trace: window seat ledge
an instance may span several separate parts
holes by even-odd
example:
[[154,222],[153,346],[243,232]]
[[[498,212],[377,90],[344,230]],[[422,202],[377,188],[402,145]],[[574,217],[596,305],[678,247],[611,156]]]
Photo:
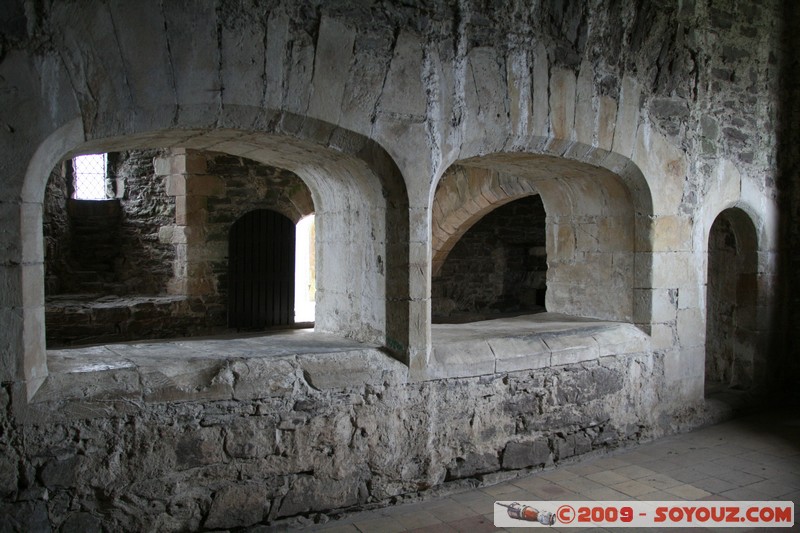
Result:
[[595,360],[603,357],[651,351],[650,337],[632,324],[569,316],[556,313],[542,313],[533,315],[499,319],[466,324],[439,324],[432,327],[433,345],[427,371],[427,379],[439,379],[468,377],[562,366]]
[[34,397],[33,402],[73,400],[94,401],[125,400],[136,402],[163,402],[237,400],[249,400],[290,394],[298,388],[309,388],[318,390],[356,388],[369,384],[407,381],[407,367],[387,354],[378,346],[364,344],[332,335],[303,330],[292,330],[285,332],[244,337],[199,339],[153,342],[125,343],[48,351],[49,375]]

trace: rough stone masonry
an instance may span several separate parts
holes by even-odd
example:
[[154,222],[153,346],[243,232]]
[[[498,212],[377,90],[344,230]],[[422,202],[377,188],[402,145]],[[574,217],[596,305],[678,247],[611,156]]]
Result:
[[[0,446],[0,527],[13,531],[201,531],[323,521],[332,513],[413,498],[426,491],[494,481],[692,427],[722,415],[706,396],[706,377],[750,392],[787,391],[800,377],[797,343],[788,342],[798,297],[798,102],[797,33],[800,11],[794,2],[721,0],[556,2],[547,0],[390,2],[245,0],[41,2],[9,0],[0,14]],[[63,259],[77,241],[65,239],[69,186],[47,182],[78,154],[140,154],[151,168],[117,191],[119,204],[150,198],[161,208],[136,230],[107,242],[125,247],[107,282],[95,282],[103,298],[156,298],[170,316],[183,316],[182,335],[206,333],[224,323],[224,246],[228,223],[248,210],[267,207],[316,218],[316,332],[262,343],[230,336],[209,345],[182,338],[150,354],[147,343],[48,351],[47,337],[71,335],[50,317],[54,291],[76,281]],[[447,254],[476,221],[501,206],[537,194],[544,208],[545,314],[488,324],[432,325],[432,282]],[[134,332],[157,311],[114,310]],[[93,300],[83,318],[91,324],[100,309]],[[76,335],[71,344],[91,343],[89,335]],[[729,320],[708,317],[735,309]]]

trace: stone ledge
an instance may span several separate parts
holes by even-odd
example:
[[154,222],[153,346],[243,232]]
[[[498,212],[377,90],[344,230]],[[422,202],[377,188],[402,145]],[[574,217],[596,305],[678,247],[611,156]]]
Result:
[[529,315],[463,324],[437,324],[432,326],[432,348],[430,362],[426,371],[427,379],[459,378],[560,366],[598,359],[602,357],[651,351],[650,337],[632,324],[597,320],[553,313]]
[[125,343],[48,351],[49,376],[32,399],[33,403],[80,400],[85,402],[117,400],[149,403],[190,401],[247,400],[290,394],[297,389],[308,387],[316,389],[343,389],[387,382],[406,382],[408,373],[405,365],[393,359],[377,346],[363,344],[331,335],[304,330],[292,330],[278,333],[153,342]]
[[[367,384],[404,383],[409,381],[408,368],[374,345],[367,345],[332,335],[305,330],[291,330],[277,333],[149,342],[123,343],[48,351],[49,376],[33,398],[32,403],[69,401],[90,402],[122,401],[137,404],[193,401],[248,400],[291,395],[307,388],[318,390],[358,388]],[[464,324],[438,324],[433,326],[433,349],[424,380],[471,377],[570,365],[611,356],[651,351],[650,337],[631,324],[572,317],[553,313],[539,314]]]

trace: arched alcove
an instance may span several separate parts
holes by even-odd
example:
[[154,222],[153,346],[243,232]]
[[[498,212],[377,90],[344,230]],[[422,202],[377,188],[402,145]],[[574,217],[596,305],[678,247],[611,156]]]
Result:
[[650,320],[646,306],[634,307],[635,279],[649,280],[648,236],[646,217],[647,207],[634,204],[644,192],[637,190],[635,195],[623,178],[607,169],[579,161],[547,155],[523,154],[496,154],[466,160],[450,167],[440,181],[432,202],[432,273],[436,275],[455,244],[473,224],[488,212],[511,201],[534,194],[540,195],[545,210],[547,271],[546,308],[550,311],[570,315],[645,324]]
[[[266,307],[266,287],[259,276],[248,277],[260,297],[251,302],[244,298],[244,291],[241,278],[231,279],[245,271],[230,268],[231,259],[240,248],[231,248],[230,229],[249,211],[269,210],[286,220],[291,245],[294,241],[294,222],[315,211],[308,186],[294,173],[248,159],[218,152],[159,149],[136,149],[103,154],[108,162],[105,176],[112,199],[77,199],[68,193],[76,189],[69,159],[57,166],[48,181],[43,210],[45,246],[45,312],[47,345],[51,348],[109,342],[204,335],[224,332],[228,323],[237,328],[253,328],[255,324],[238,320],[246,307],[263,318]],[[291,325],[293,287],[290,295],[281,293],[277,306],[289,306],[286,312],[273,314],[262,325]],[[237,305],[230,305],[232,295],[238,295]],[[259,245],[260,253],[268,249]]]
[[[179,151],[206,151],[224,153],[285,169],[297,175],[310,189],[316,214],[316,329],[357,340],[384,345],[389,344],[399,360],[407,358],[408,338],[408,237],[407,197],[404,183],[390,157],[372,142],[349,132],[320,128],[300,132],[284,130],[282,122],[271,124],[272,133],[257,133],[217,129],[204,131],[190,130],[160,131],[82,142],[80,133],[73,127],[62,129],[41,146],[28,168],[24,189],[31,213],[22,220],[21,248],[31,260],[30,279],[22,287],[26,303],[25,333],[30,340],[18,363],[34,385],[28,391],[30,396],[47,373],[44,339],[45,335],[43,280],[42,206],[48,174],[58,161],[75,155],[155,147],[180,147]],[[204,176],[199,182],[213,190],[226,184],[213,183],[204,169],[198,171],[170,160],[165,173],[175,177],[193,174]],[[180,180],[172,180],[176,197],[184,196]],[[180,241],[182,230],[173,228],[172,237]]]
[[[652,211],[648,187],[634,165],[627,165],[620,174],[602,166],[555,155],[524,153],[501,153],[462,160],[450,166],[443,174],[431,199],[431,286],[435,285],[456,245],[486,215],[528,197],[540,198],[544,213],[544,254],[546,262],[544,313],[525,312],[478,322],[442,321],[431,326],[431,355],[427,372],[430,377],[460,377],[509,370],[534,369],[596,359],[599,354],[618,354],[646,348],[651,319],[652,236],[650,222]],[[587,147],[584,157],[593,161],[601,160],[600,154]],[[518,279],[517,286],[502,289],[507,294],[525,291]],[[530,222],[520,215],[516,223]],[[476,261],[472,267],[481,270]]]
[[758,350],[760,330],[758,316],[759,289],[758,270],[758,240],[755,226],[745,211],[738,208],[730,208],[721,212],[712,223],[708,239],[708,257],[705,360],[705,371],[706,395],[725,389],[746,390],[758,386],[763,378],[765,365],[765,354]]

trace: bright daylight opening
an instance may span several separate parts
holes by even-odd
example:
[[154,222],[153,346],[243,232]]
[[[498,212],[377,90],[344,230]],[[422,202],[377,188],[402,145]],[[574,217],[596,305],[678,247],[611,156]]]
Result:
[[295,323],[315,322],[315,233],[314,214],[302,218],[296,225],[295,296]]
[[106,185],[107,153],[78,156],[73,159],[74,179],[75,192],[73,198],[81,200],[104,200],[107,198]]

